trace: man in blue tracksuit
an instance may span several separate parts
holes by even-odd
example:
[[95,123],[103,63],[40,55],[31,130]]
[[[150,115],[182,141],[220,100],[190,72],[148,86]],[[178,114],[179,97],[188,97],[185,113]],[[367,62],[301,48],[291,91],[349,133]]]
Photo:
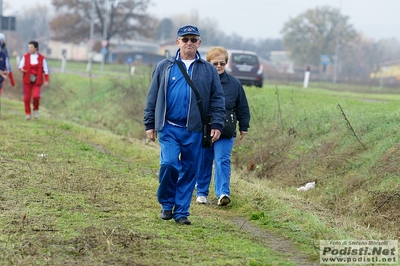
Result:
[[152,75],[152,79],[147,97],[143,120],[148,138],[154,142],[158,134],[161,151],[160,156],[159,187],[157,192],[158,200],[162,207],[160,218],[164,220],[174,219],[176,223],[188,225],[192,223],[188,219],[191,200],[195,184],[195,177],[198,170],[200,161],[198,157],[201,151],[202,131],[203,126],[197,99],[195,94],[187,82],[178,66],[176,61],[181,61],[200,95],[205,112],[212,115],[211,137],[213,142],[219,139],[224,122],[225,112],[225,106],[223,90],[216,69],[201,57],[197,50],[201,43],[200,34],[196,26],[186,25],[178,30],[176,42],[179,48],[174,58],[166,58],[155,65]]

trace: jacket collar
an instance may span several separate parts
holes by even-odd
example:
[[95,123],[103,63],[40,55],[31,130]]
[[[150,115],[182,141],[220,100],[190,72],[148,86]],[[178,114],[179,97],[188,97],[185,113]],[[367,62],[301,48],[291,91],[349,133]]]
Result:
[[228,75],[225,70],[223,73],[219,74],[221,84],[222,83],[227,83],[228,81]]

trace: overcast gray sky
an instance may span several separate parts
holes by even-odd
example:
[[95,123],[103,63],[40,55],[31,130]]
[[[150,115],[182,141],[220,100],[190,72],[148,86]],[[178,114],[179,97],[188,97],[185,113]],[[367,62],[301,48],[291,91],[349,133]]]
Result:
[[[152,14],[161,19],[181,14],[189,15],[196,10],[201,20],[208,18],[212,19],[218,23],[217,28],[223,31],[227,34],[235,33],[245,38],[281,38],[280,32],[284,23],[309,9],[319,6],[329,6],[341,9],[341,13],[350,17],[350,23],[360,32],[372,38],[377,39],[395,37],[400,40],[400,0],[201,0],[197,1],[179,0],[152,0],[153,4],[148,11]],[[4,11],[4,15],[8,15],[13,13],[20,8],[24,9],[38,3],[51,5],[51,0],[3,0]]]

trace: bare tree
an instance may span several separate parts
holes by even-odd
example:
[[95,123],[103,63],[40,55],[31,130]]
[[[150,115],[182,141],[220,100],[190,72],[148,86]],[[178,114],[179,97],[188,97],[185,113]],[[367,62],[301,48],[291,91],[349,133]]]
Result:
[[[46,5],[36,4],[36,5],[22,12],[17,14],[16,34],[10,33],[13,38],[8,38],[7,45],[9,48],[9,52],[16,52],[21,53],[26,52],[26,48],[30,40],[35,40],[40,43],[48,38],[49,32],[49,24],[50,16],[49,7]],[[40,50],[45,48],[40,44]]]
[[320,56],[323,54],[334,55],[338,40],[340,47],[351,44],[358,36],[358,35],[353,26],[348,22],[349,17],[341,14],[339,9],[328,7],[318,7],[315,9],[310,9],[285,23],[282,31],[284,44],[286,49],[290,51],[293,59],[295,59],[298,64],[308,64],[319,65],[320,61]]
[[95,37],[101,38],[103,35],[104,26],[107,25],[107,34],[106,39],[109,40],[114,37],[119,37],[124,40],[132,38],[137,35],[148,37],[154,36],[155,20],[146,13],[150,0],[56,0],[52,0],[52,3],[55,8],[56,13],[53,19],[50,23],[50,27],[54,34],[53,38],[62,41],[66,41],[78,43],[89,38],[92,4],[94,3],[95,7],[94,30]]
[[168,18],[165,18],[161,20],[157,28],[156,34],[155,37],[158,40],[165,40],[174,39],[175,37],[175,28],[172,20]]

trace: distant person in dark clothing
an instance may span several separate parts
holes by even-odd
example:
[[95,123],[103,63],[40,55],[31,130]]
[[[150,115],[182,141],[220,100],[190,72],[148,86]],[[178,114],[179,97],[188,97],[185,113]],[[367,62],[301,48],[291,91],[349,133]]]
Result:
[[2,33],[0,33],[0,35],[1,47],[0,45],[2,52],[4,52],[8,57],[8,51],[6,47],[6,39],[4,34]]
[[15,86],[15,82],[13,76],[10,62],[8,56],[7,52],[5,49],[5,35],[1,33],[0,34],[0,95],[1,97],[3,84],[6,79],[9,79],[12,86]]
[[[224,137],[224,129],[219,140],[215,142],[211,148],[203,150],[201,154],[201,170],[197,175],[197,184],[196,201],[202,204],[206,204],[212,175],[213,161],[215,161],[214,166],[214,181],[215,193],[217,197],[219,206],[223,206],[227,205],[231,202],[230,195],[231,153],[236,133],[234,128],[232,137]],[[230,116],[236,115],[239,124],[240,140],[246,135],[249,127],[250,116],[250,112],[247,99],[243,88],[240,82],[235,77],[225,72],[225,67],[228,61],[228,53],[222,46],[210,47],[206,59],[217,69],[224,92],[225,98],[225,109],[234,111]],[[225,118],[230,120],[230,117]],[[233,127],[236,128],[236,123]]]

